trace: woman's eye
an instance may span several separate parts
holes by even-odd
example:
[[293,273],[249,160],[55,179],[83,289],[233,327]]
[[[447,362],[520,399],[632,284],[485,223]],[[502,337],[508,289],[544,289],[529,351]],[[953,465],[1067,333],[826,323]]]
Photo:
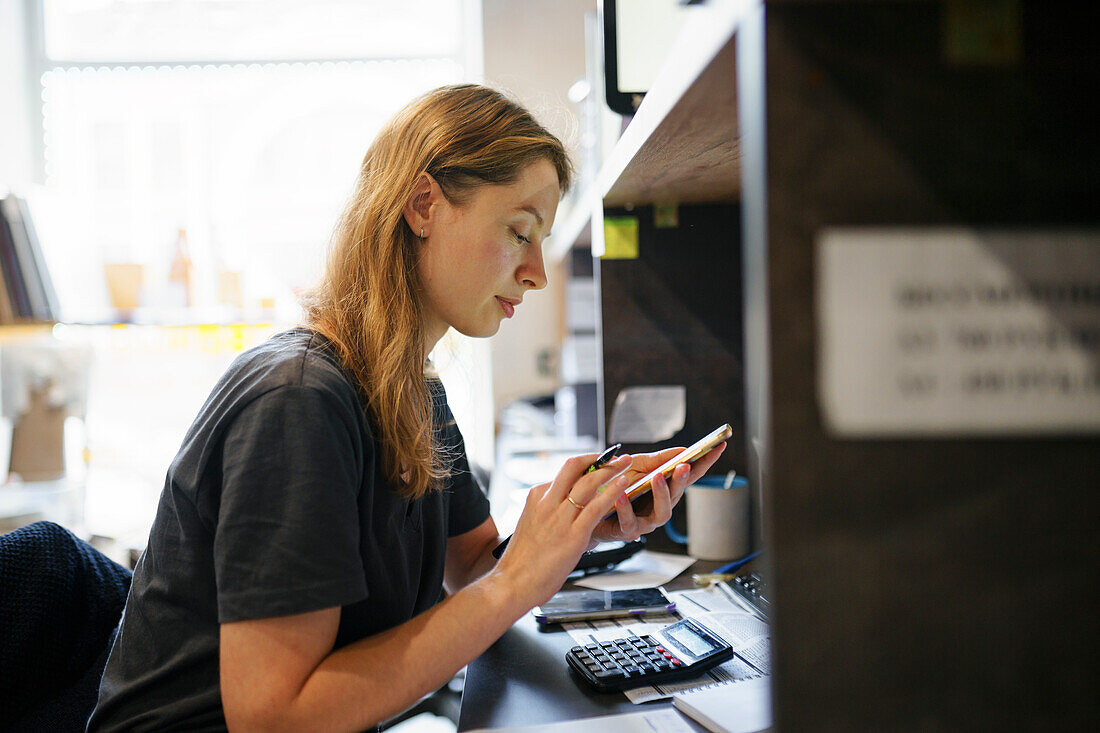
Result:
[[524,244],[529,244],[532,242],[528,238],[522,235],[514,230],[512,230],[512,234],[517,241]]

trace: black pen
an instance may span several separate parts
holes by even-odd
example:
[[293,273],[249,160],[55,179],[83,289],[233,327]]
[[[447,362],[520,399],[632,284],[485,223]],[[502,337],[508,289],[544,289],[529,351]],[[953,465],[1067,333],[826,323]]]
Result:
[[[594,471],[605,465],[617,456],[622,447],[622,443],[616,443],[608,448],[602,453],[598,457],[585,471],[585,475]],[[502,541],[492,552],[494,558],[499,559],[506,548],[511,538],[511,535]]]

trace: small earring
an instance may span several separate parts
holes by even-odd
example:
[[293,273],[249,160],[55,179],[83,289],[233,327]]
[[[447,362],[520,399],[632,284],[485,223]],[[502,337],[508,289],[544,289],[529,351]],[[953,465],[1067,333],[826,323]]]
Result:
[[420,232],[420,238],[423,239],[425,235],[424,234],[424,229],[425,228],[421,227]]

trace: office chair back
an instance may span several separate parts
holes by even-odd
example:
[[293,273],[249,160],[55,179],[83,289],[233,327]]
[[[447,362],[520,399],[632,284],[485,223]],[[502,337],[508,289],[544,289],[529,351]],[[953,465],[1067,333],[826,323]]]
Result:
[[82,730],[95,702],[102,670],[126,600],[132,574],[59,525],[49,522],[38,522],[0,536],[0,662],[0,730]]

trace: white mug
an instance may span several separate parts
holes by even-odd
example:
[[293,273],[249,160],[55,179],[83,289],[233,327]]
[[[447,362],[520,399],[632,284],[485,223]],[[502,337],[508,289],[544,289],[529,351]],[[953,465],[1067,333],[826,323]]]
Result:
[[749,495],[747,479],[737,476],[730,480],[724,476],[702,478],[687,488],[685,494],[687,521],[687,536],[678,534],[669,523],[666,528],[673,540],[682,543],[686,541],[688,554],[698,559],[715,560],[736,560],[749,553],[750,541],[748,528],[749,508]]

